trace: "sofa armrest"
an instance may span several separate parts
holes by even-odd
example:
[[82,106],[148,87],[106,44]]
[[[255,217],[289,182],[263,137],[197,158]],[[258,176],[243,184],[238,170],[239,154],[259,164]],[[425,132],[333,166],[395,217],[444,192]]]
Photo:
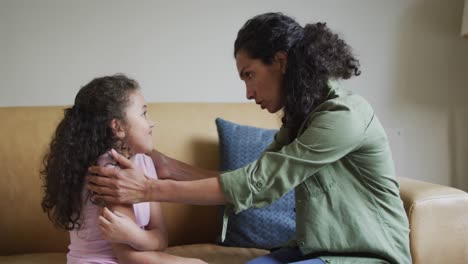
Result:
[[399,178],[400,184],[400,192],[410,224],[410,244],[413,263],[468,263],[468,195],[466,192],[446,186],[439,185],[406,178]]

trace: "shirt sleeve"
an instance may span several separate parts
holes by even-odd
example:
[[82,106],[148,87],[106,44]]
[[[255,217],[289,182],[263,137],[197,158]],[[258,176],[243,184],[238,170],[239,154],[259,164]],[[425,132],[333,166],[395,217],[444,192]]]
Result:
[[158,178],[154,163],[150,157],[144,154],[135,154],[135,156],[131,160],[136,167],[137,168],[143,171],[143,172],[148,178],[157,179],[159,179]]
[[236,170],[221,174],[221,185],[227,200],[233,205],[236,213],[251,207],[263,207],[273,202],[314,174],[323,167],[338,160],[359,147],[364,138],[369,121],[365,121],[363,116],[356,112],[352,111],[348,108],[344,107],[336,111],[323,111],[312,114],[305,125],[306,129],[299,137],[289,144],[277,149],[279,132],[275,137],[275,142],[255,161],[246,166]]

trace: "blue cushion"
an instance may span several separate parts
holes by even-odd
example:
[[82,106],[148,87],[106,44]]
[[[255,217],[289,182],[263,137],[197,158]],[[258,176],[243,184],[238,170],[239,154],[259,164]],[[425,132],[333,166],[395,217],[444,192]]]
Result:
[[[226,246],[251,247],[269,249],[281,245],[295,236],[294,189],[271,205],[261,208],[254,208],[243,211],[236,215],[234,214],[230,215],[225,239],[221,244]],[[220,146],[221,171],[230,171],[244,166],[257,159],[266,148],[272,141],[277,130],[260,128],[233,123],[217,117],[216,122],[218,131]]]

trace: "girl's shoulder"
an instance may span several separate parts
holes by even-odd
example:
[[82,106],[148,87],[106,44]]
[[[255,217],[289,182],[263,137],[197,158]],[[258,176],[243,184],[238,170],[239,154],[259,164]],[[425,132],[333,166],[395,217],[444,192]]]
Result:
[[156,171],[155,166],[152,160],[148,155],[142,154],[136,154],[133,159],[134,164],[140,169],[144,171],[146,176],[157,179],[157,175]]
[[105,152],[98,157],[96,161],[96,165],[100,166],[109,167],[115,167],[118,165],[117,163],[109,153],[110,152]]

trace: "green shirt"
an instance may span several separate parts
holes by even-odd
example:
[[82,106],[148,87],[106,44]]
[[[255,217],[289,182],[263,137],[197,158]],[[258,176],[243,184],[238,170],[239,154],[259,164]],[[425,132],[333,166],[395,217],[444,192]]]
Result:
[[221,174],[221,185],[227,199],[236,213],[251,207],[262,207],[272,203],[295,187],[296,239],[289,244],[299,247],[303,254],[321,258],[329,263],[412,263],[409,248],[409,225],[399,193],[399,185],[395,178],[395,172],[387,137],[371,106],[361,97],[330,82],[330,88],[326,101],[317,107],[308,117],[299,131],[299,136],[293,141],[289,143],[288,130],[282,127],[276,135],[274,141],[256,161],[242,168]]

